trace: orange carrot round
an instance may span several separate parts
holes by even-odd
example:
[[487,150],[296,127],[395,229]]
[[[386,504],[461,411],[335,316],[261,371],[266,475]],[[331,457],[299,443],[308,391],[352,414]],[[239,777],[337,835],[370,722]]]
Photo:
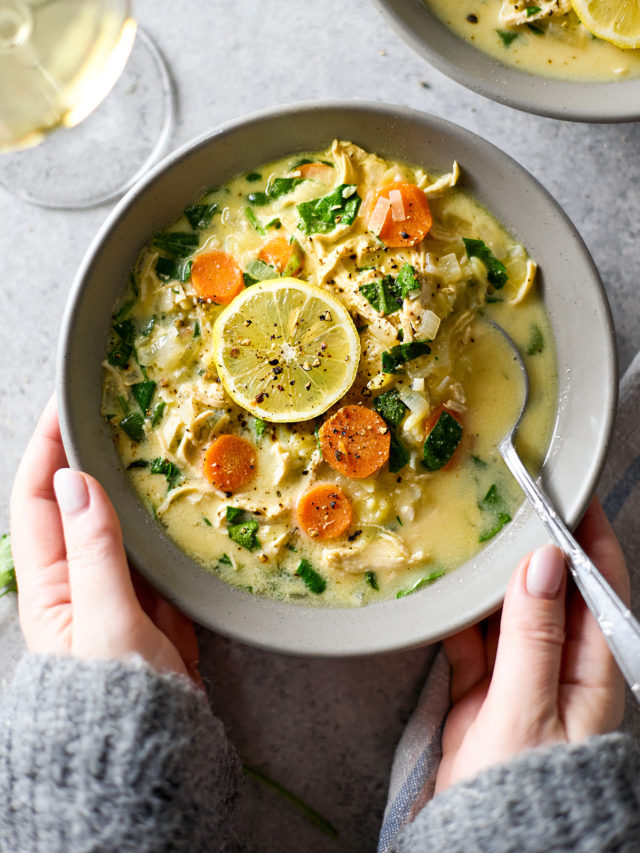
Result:
[[291,261],[296,246],[283,236],[276,236],[263,246],[258,255],[258,259],[273,266],[280,274],[284,274],[286,269],[288,276],[295,277],[302,267],[302,258]]
[[360,405],[348,405],[341,408],[323,424],[319,431],[319,439],[323,458],[331,467],[350,478],[365,478],[376,472],[388,461],[390,448],[390,431],[384,420],[373,410]]
[[311,179],[324,180],[329,176],[329,172],[333,171],[331,166],[321,162],[313,162],[299,165],[295,171],[299,173],[300,177],[306,180]]
[[[375,194],[369,209],[369,220],[370,222],[379,200],[384,199],[390,202],[383,223],[376,233],[388,248],[398,248],[415,245],[425,238],[433,223],[433,219],[427,198],[423,191],[414,184],[406,183],[393,183],[378,190]],[[393,218],[399,215],[403,218]]]
[[244,281],[241,269],[230,254],[222,250],[213,250],[197,256],[192,263],[191,278],[195,289],[199,297],[204,300],[209,300],[218,304],[227,304],[244,289]]
[[254,477],[256,470],[256,450],[251,442],[239,436],[227,434],[220,436],[208,447],[204,457],[203,472],[208,481],[217,488],[228,494],[232,493],[242,488]]
[[296,509],[296,520],[298,525],[308,536],[321,540],[327,540],[340,537],[349,527],[352,522],[353,514],[351,502],[343,490],[337,484],[323,483],[314,486],[304,493],[298,502]]

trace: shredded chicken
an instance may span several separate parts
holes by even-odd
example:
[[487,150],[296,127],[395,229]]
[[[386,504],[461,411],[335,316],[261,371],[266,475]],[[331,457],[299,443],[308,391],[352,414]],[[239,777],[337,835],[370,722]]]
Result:
[[[506,26],[517,26],[543,19],[562,16],[571,10],[571,0],[538,0],[534,6],[524,0],[503,0],[499,15],[499,24]],[[530,11],[536,7],[540,11]]]

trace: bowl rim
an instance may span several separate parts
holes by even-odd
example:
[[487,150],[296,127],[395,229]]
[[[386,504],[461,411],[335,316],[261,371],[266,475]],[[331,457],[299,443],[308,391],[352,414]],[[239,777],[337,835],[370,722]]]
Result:
[[[426,61],[451,79],[490,100],[526,112],[554,119],[588,123],[620,123],[640,120],[640,76],[631,78],[607,81],[581,81],[537,75],[507,64],[471,45],[447,26],[420,0],[371,0],[382,16],[402,38]],[[624,88],[632,90],[624,105],[613,95],[620,95]],[[438,38],[444,39],[447,46],[451,48],[451,55],[438,47]],[[422,20],[426,22],[420,33],[417,29]]]
[[[107,242],[121,226],[121,221],[127,212],[132,211],[163,176],[170,174],[177,165],[229,135],[247,130],[248,126],[287,119],[294,115],[299,121],[302,114],[349,113],[362,114],[391,123],[400,120],[469,145],[516,175],[543,199],[545,204],[563,224],[571,238],[572,244],[589,274],[602,323],[606,380],[603,386],[603,407],[598,442],[578,496],[565,511],[566,522],[572,527],[579,520],[595,488],[609,446],[617,400],[617,358],[613,322],[605,291],[592,258],[573,223],[544,186],[523,167],[496,146],[474,133],[444,119],[402,106],[363,101],[340,100],[289,104],[263,110],[231,120],[186,142],[152,169],[113,209],[92,241],[73,281],[61,323],[57,356],[57,395],[63,441],[71,466],[91,472],[91,459],[78,452],[84,425],[74,415],[72,348],[75,325],[85,288]],[[358,609],[309,607],[279,603],[243,592],[207,572],[180,551],[166,536],[159,537],[171,559],[186,561],[211,581],[224,586],[225,608],[241,608],[243,618],[235,619],[228,612],[204,613],[200,604],[185,597],[140,558],[142,537],[136,536],[133,542],[126,534],[129,519],[121,517],[128,557],[133,565],[164,595],[188,615],[206,627],[246,643],[281,653],[313,656],[338,657],[394,652],[418,647],[454,633],[488,615],[500,606],[506,587],[506,582],[484,593],[474,609],[449,620],[446,629],[435,633],[426,628],[411,638],[386,635],[353,639],[346,649],[328,633],[323,634],[322,614],[343,614],[327,621],[347,625],[348,615],[378,609],[380,615],[391,605],[403,607],[420,597],[420,593]],[[282,636],[279,626],[283,621],[311,626],[310,633],[294,644]],[[251,624],[254,614],[258,620],[266,613],[271,622],[266,635]],[[502,537],[498,536],[479,555],[499,546]],[[136,495],[141,511],[153,528],[157,529]],[[517,530],[518,515],[509,528]]]

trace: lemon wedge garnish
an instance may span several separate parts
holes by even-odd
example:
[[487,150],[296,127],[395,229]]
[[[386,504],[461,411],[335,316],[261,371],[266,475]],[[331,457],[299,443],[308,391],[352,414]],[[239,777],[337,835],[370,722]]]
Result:
[[627,49],[633,49],[640,48],[640,0],[571,0],[572,7],[587,30],[595,36],[611,43],[620,48]]
[[293,422],[309,420],[325,412],[346,393],[355,380],[360,354],[359,336],[347,309],[333,295],[318,287],[293,278],[280,278],[259,283],[243,290],[218,316],[213,329],[213,347],[216,369],[225,389],[235,402],[255,416],[271,422]]

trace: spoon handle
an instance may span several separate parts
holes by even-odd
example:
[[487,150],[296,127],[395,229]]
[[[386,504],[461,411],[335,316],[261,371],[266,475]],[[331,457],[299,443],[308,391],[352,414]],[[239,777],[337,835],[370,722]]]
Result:
[[549,501],[527,470],[516,451],[510,437],[506,437],[497,448],[514,477],[529,500],[555,543],[564,553],[570,570],[584,600],[596,619],[616,661],[636,700],[640,703],[640,625],[631,612],[614,591],[569,531]]

